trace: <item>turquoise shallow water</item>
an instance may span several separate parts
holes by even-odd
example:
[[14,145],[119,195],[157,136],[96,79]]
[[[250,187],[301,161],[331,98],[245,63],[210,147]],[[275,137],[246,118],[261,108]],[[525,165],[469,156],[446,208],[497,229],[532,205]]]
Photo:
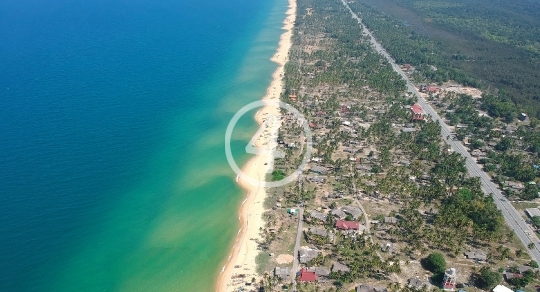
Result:
[[[233,113],[247,103],[262,98],[277,66],[268,60],[276,50],[287,2],[282,0],[259,1],[235,0],[231,2],[161,1],[38,1],[25,0],[0,2],[0,125],[0,237],[3,243],[0,251],[0,291],[211,291],[238,229],[237,210],[244,194],[235,182],[235,176],[226,163],[223,145],[225,128]],[[242,151],[256,127],[251,116],[246,116],[237,126],[232,146],[239,165],[251,158]]]

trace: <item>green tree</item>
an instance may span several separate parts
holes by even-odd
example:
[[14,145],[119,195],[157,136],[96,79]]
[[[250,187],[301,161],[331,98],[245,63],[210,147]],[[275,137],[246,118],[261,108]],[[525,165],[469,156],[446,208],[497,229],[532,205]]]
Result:
[[505,137],[500,140],[500,141],[495,147],[496,150],[500,151],[504,151],[508,150],[512,147],[514,143],[512,139],[508,137]]
[[423,259],[422,263],[424,267],[425,268],[430,271],[434,273],[444,273],[444,272],[446,268],[446,262],[442,254],[438,253],[431,253],[427,258]]
[[492,269],[488,267],[484,267],[480,270],[480,274],[478,275],[477,282],[478,287],[484,289],[490,289],[492,288],[500,282],[501,282],[502,278],[501,274],[495,271],[491,270]]
[[532,219],[532,221],[535,227],[538,227],[536,228],[540,227],[540,216],[533,216]]

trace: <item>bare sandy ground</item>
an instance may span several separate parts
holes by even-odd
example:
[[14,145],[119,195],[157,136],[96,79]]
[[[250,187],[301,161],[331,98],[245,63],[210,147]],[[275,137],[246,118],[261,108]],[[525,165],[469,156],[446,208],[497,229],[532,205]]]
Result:
[[[240,208],[239,215],[241,226],[232,250],[218,279],[216,290],[220,292],[234,291],[240,286],[244,286],[244,282],[250,282],[254,276],[258,281],[259,277],[256,272],[256,264],[255,259],[258,254],[257,243],[261,238],[260,229],[265,227],[262,217],[264,210],[263,202],[266,196],[265,187],[255,187],[240,178],[239,183],[247,192],[247,196]],[[273,79],[263,100],[279,100],[283,85],[282,77],[284,72],[284,66],[288,59],[288,53],[291,46],[292,30],[296,16],[296,0],[289,0],[289,6],[283,28],[285,31],[281,36],[278,49],[271,60],[280,65],[273,74]],[[251,178],[264,181],[266,173],[268,172],[270,163],[264,165],[273,158],[267,156],[257,155],[244,166],[243,172]],[[269,144],[273,143],[272,136],[277,135],[280,124],[278,119],[269,119],[265,129],[255,142],[256,147],[268,148]],[[279,107],[269,104],[261,109],[254,117],[261,126],[264,120],[272,116],[279,116]],[[243,279],[239,277],[243,273]]]
[[294,260],[294,256],[289,254],[281,254],[277,257],[276,262],[279,264],[288,264],[293,262]]

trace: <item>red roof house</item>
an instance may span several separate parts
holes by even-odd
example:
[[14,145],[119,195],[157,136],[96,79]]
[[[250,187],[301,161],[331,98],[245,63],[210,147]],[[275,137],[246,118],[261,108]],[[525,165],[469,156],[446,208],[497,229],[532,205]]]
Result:
[[335,226],[336,228],[342,230],[351,230],[353,229],[358,231],[360,226],[358,222],[349,221],[341,220],[337,220]]
[[416,104],[415,103],[412,107],[411,105],[411,110],[413,114],[412,119],[413,121],[418,120],[423,120],[423,110],[420,105]]
[[308,271],[305,269],[301,269],[300,274],[300,276],[298,280],[301,282],[313,282],[317,280],[317,277],[315,271]]
[[439,88],[435,86],[429,86],[425,87],[425,88],[428,93],[435,93],[439,91]]
[[297,95],[293,93],[289,95],[289,97],[292,101],[296,101],[297,96],[295,96]]

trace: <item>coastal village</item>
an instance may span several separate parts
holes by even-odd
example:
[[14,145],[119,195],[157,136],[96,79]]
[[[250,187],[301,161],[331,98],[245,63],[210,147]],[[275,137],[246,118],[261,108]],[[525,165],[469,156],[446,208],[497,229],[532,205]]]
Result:
[[[441,127],[431,117],[386,60],[373,49],[368,38],[340,1],[302,0],[296,2],[296,19],[280,99],[294,106],[305,116],[305,121],[283,110],[276,145],[286,156],[274,160],[266,181],[277,181],[294,172],[303,158],[306,146],[313,148],[309,163],[294,183],[267,189],[262,217],[265,225],[258,230],[260,237],[248,239],[257,243],[256,272],[246,272],[242,265],[236,265],[228,286],[230,291],[346,291],[367,292],[398,291],[536,291],[540,275],[537,264],[526,250],[534,248],[535,235],[528,247],[518,240],[489,195],[484,193],[478,179],[468,175],[464,159],[449,146],[450,140],[462,143],[477,164],[492,176],[532,230],[540,226],[536,184],[526,182],[535,180],[517,176],[501,175],[503,148],[523,146],[524,127],[534,122],[523,114],[510,121],[493,118],[481,100],[485,97],[480,90],[451,82],[436,84],[417,79],[414,66],[401,63],[400,68],[415,84],[416,88],[450,127],[452,133],[441,138]],[[537,159],[525,150],[521,150],[520,163],[536,168]],[[303,122],[308,124],[313,140],[309,145],[302,127]],[[524,197],[534,191],[534,197]]]

